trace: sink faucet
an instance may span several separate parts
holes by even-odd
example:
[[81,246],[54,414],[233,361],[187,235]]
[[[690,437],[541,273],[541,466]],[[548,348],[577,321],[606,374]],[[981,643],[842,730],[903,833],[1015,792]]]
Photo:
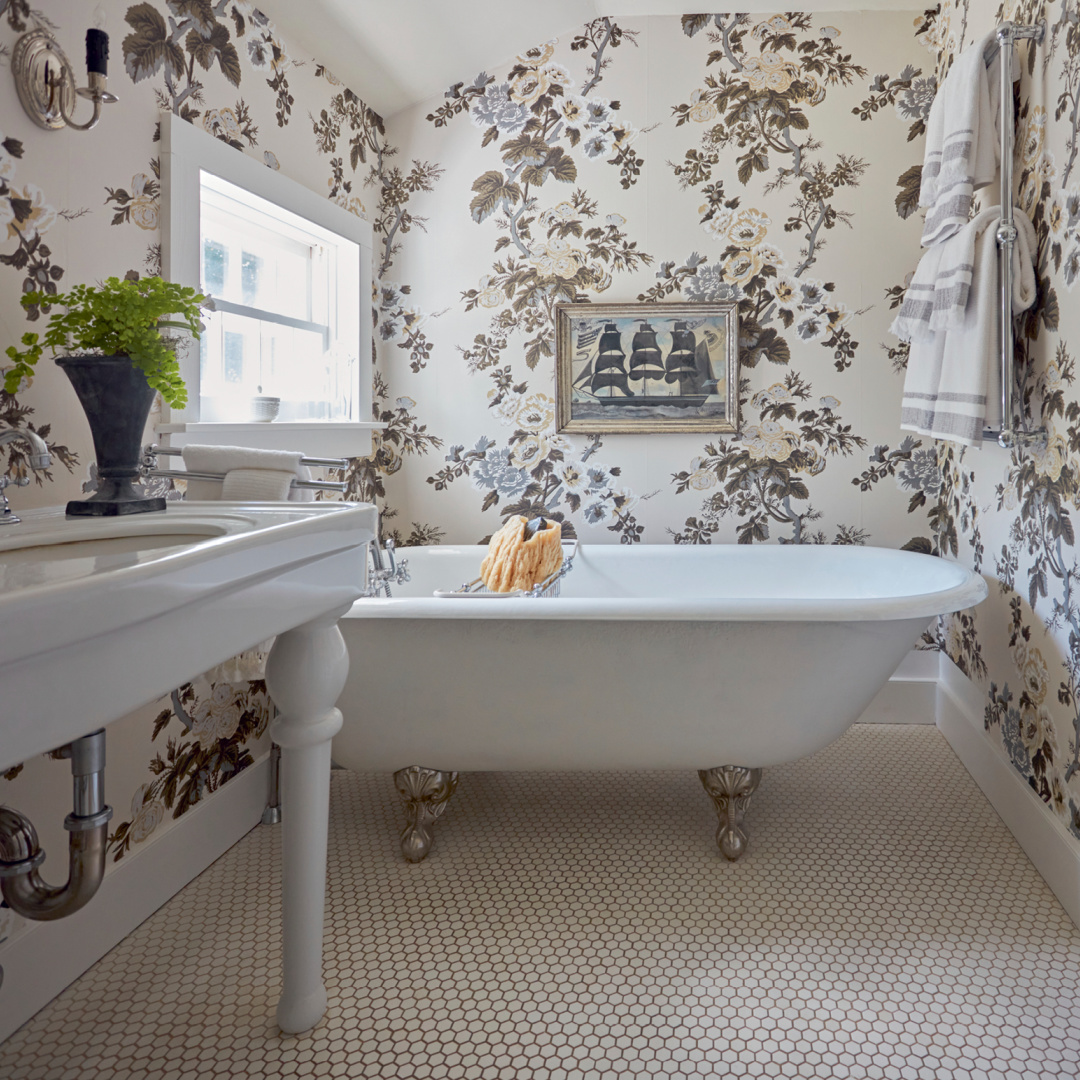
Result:
[[[24,442],[29,449],[28,464],[35,470],[45,470],[52,464],[51,455],[44,441],[36,434],[28,430],[20,430],[0,425],[0,446],[18,440]],[[11,511],[5,490],[12,482],[9,477],[3,475],[0,479],[0,525],[17,524],[21,520]],[[14,480],[15,486],[26,486],[29,482],[29,478],[23,477]]]

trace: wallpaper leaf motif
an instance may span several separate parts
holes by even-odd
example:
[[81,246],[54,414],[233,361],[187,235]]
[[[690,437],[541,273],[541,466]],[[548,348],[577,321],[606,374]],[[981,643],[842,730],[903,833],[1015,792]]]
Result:
[[[554,358],[555,305],[561,302],[580,302],[611,287],[615,274],[631,272],[653,261],[627,234],[625,217],[615,212],[604,215],[582,184],[584,164],[597,160],[619,168],[622,188],[635,184],[642,160],[631,148],[639,131],[619,118],[620,103],[593,94],[611,62],[605,53],[637,38],[610,19],[593,20],[570,44],[571,52],[587,50],[593,62],[579,93],[573,93],[570,70],[556,60],[556,44],[550,41],[517,57],[504,82],[482,71],[470,86],[458,82],[447,91],[444,103],[426,119],[438,129],[467,114],[480,133],[481,149],[497,143],[502,167],[484,170],[473,180],[469,214],[476,225],[495,226],[494,252],[505,252],[475,286],[461,291],[465,312],[492,311],[487,331],[477,332],[468,346],[458,346],[471,373],[486,371],[492,382],[487,405],[509,430],[505,446],[485,434],[471,447],[451,446],[444,467],[426,479],[436,492],[467,476],[482,497],[482,512],[498,507],[500,515],[544,516],[562,523],[565,536],[576,534],[571,516],[579,513],[588,525],[603,524],[626,544],[639,541],[644,531],[632,512],[639,498],[618,483],[621,469],[589,462],[602,443],[597,436],[580,454],[571,439],[554,434],[554,401],[548,394],[532,391],[527,380],[518,381],[505,355],[517,335],[524,337],[520,353],[528,369],[537,370]],[[561,195],[559,185],[578,185]]]

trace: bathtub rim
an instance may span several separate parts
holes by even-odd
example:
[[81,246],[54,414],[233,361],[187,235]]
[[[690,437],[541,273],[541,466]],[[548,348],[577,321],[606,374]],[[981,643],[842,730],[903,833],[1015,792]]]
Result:
[[[627,597],[613,598],[439,598],[428,596],[366,598],[356,601],[344,618],[439,619],[514,619],[617,621],[720,621],[867,622],[930,618],[974,607],[987,598],[989,590],[985,579],[956,561],[943,560],[960,579],[951,586],[927,592],[885,597],[743,598],[672,599]],[[879,547],[861,547],[851,550],[854,558],[872,558],[874,552],[886,552],[892,560],[901,555],[907,561],[940,557]],[[667,545],[653,545],[627,550],[615,545],[594,544],[589,549],[611,548],[623,557],[652,548],[669,550]],[[481,552],[481,545],[437,545],[450,552]],[[398,553],[404,558],[425,548],[401,548]]]

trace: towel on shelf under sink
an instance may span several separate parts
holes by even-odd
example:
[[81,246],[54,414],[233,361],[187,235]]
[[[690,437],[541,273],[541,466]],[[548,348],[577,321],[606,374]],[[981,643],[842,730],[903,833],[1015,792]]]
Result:
[[[996,234],[1001,211],[996,206],[973,220],[982,226],[974,231],[973,272],[963,318],[953,312],[949,328],[935,331],[927,339],[911,341],[902,405],[901,427],[925,435],[980,447],[984,428],[1001,426],[1001,373],[998,326],[998,248]],[[1013,208],[1018,236],[1013,248],[1013,315],[1031,308],[1036,296],[1034,261],[1036,238],[1032,223],[1023,212]]]
[[[999,157],[1000,57],[995,28],[974,43],[957,58],[935,97],[927,123],[926,145],[918,205],[927,209],[921,243],[928,247],[942,241],[961,229],[968,221],[974,191],[992,182],[996,173]],[[1012,80],[1019,78],[1019,60],[1014,50]],[[986,59],[988,52],[992,57],[988,66]]]
[[181,450],[185,466],[189,471],[220,474],[225,478],[221,481],[187,480],[187,500],[270,501],[309,501],[312,497],[311,490],[292,488],[293,479],[310,480],[310,471],[302,465],[300,452],[267,450],[228,446],[188,445]]

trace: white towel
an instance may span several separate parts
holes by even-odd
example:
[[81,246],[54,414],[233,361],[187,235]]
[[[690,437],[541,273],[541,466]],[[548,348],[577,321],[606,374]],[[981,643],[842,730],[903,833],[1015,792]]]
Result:
[[[974,274],[962,324],[949,329],[936,331],[929,340],[911,342],[901,413],[901,428],[935,438],[945,439],[976,447],[981,446],[983,428],[1001,426],[1001,371],[997,313],[998,295],[998,251],[995,214],[976,236],[974,252]],[[1034,303],[1036,291],[1034,268],[1036,237],[1030,221],[1021,211],[1014,211],[1018,237],[1013,247],[1013,315],[1026,310]]]
[[[993,181],[999,157],[1000,53],[996,40],[996,30],[991,30],[958,57],[937,93],[929,114],[919,204],[927,209],[921,244],[929,246],[948,238],[968,222],[974,191]],[[1019,61],[1014,49],[1012,79],[1019,78]],[[990,64],[986,63],[986,53],[992,53]]]
[[230,470],[226,473],[221,489],[221,500],[242,502],[255,501],[288,501],[292,483],[295,478],[295,473],[276,470],[239,468]]
[[[300,495],[308,492],[290,487],[293,478],[308,479],[311,475],[301,463],[301,452],[266,450],[228,446],[187,445],[182,452],[185,465],[189,471],[222,474],[224,482],[188,480],[186,500],[277,501],[300,501]],[[235,471],[238,475],[229,479]]]
[[[889,330],[903,342],[929,341],[936,331],[963,327],[973,275],[976,239],[987,226],[998,223],[1001,208],[995,206],[981,212],[950,238],[926,250],[905,292],[904,301]],[[1025,216],[1017,208],[1013,212],[1017,217]],[[1029,229],[1031,223],[1024,217]]]

